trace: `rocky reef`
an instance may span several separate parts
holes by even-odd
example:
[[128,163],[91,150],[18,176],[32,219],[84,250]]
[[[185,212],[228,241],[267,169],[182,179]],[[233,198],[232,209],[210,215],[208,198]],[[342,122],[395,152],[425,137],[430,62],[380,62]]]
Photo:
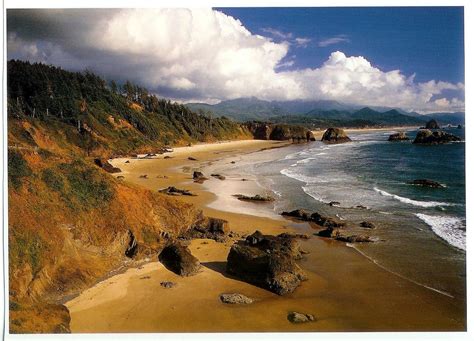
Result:
[[443,131],[432,131],[427,129],[423,129],[418,132],[414,141],[412,142],[415,144],[432,144],[430,145],[439,144],[461,141],[462,139],[452,134],[447,133]]
[[334,144],[350,142],[351,140],[347,135],[343,129],[339,128],[328,128],[323,135],[321,141],[328,144]]

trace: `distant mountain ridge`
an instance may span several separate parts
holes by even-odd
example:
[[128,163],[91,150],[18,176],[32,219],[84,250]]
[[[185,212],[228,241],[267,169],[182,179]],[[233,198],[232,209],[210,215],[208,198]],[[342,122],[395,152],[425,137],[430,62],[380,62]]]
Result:
[[464,113],[439,113],[423,115],[415,112],[408,112],[399,108],[379,106],[364,106],[345,103],[334,100],[307,100],[273,101],[262,100],[255,97],[248,97],[222,101],[213,105],[202,103],[187,103],[186,107],[197,111],[201,110],[216,116],[224,116],[239,121],[259,120],[283,123],[304,124],[308,126],[318,126],[323,127],[332,125],[353,127],[368,126],[409,125],[421,125],[431,118],[435,118],[441,124],[464,124]]

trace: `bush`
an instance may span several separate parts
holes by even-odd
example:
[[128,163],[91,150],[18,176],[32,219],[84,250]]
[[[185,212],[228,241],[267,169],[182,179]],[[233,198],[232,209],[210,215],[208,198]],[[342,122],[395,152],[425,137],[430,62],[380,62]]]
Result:
[[31,175],[32,171],[23,157],[18,151],[12,150],[8,150],[8,179],[9,183],[13,188],[17,190],[21,188],[22,183],[22,179]]
[[64,188],[64,181],[62,177],[51,169],[45,169],[42,173],[42,174],[41,178],[50,189],[60,192],[62,192]]

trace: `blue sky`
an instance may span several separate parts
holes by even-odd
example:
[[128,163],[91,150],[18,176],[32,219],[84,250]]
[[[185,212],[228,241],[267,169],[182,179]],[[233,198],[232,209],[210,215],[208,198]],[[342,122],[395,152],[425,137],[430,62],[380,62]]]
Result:
[[395,107],[423,113],[432,112],[464,111],[464,77],[463,8],[446,7],[400,8],[337,8],[213,8],[99,9],[47,9],[7,10],[7,38],[8,58],[27,60],[60,66],[69,70],[91,70],[108,80],[124,81],[129,80],[146,87],[159,96],[185,102],[200,102],[215,103],[223,100],[252,96],[267,100],[336,100],[342,102],[363,105]]
[[[269,28],[294,37],[302,37],[312,39],[305,48],[299,47],[292,48],[289,54],[295,55],[293,69],[320,66],[336,48],[348,55],[363,56],[376,66],[384,70],[400,69],[404,74],[416,74],[416,80],[422,82],[437,79],[455,83],[460,82],[464,83],[464,46],[463,7],[411,8],[384,7],[372,8],[354,8],[217,8],[221,11],[238,19],[253,33],[270,37],[278,41],[287,39],[269,33]],[[326,45],[323,41],[334,42]]]

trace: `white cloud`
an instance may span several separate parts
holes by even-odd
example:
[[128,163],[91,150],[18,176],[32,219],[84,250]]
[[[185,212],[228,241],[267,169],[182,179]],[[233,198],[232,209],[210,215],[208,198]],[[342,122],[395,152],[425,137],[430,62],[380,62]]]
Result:
[[[91,15],[92,11],[51,13],[47,11],[37,11],[38,22],[37,27],[30,21],[27,26],[19,19],[18,33],[25,27],[32,29],[21,37],[15,33],[15,26],[9,31],[8,56],[18,58],[43,61],[68,68],[82,69],[87,67],[108,78],[120,80],[128,79],[145,86],[161,95],[181,100],[198,99],[209,102],[225,99],[254,96],[271,100],[300,99],[331,99],[365,105],[397,106],[407,110],[427,111],[448,110],[464,110],[464,102],[456,97],[450,100],[442,93],[446,90],[464,92],[464,85],[432,80],[422,83],[415,83],[415,75],[405,76],[398,70],[383,71],[375,67],[362,56],[350,57],[339,51],[333,52],[321,67],[294,70],[294,58],[287,56],[292,43],[308,44],[307,38],[296,38],[291,41],[274,42],[271,38],[253,34],[244,27],[241,22],[219,11],[208,9],[139,9],[109,11],[104,15]],[[46,36],[41,29],[46,21],[53,21],[60,26]],[[267,33],[280,34],[280,38],[292,38],[293,35],[268,28]],[[81,20],[72,20],[71,15],[80,15]],[[74,29],[69,28],[68,22],[74,22]],[[61,15],[61,24],[57,23],[57,15]],[[43,36],[35,37],[36,31]]]
[[331,45],[338,44],[344,42],[349,42],[350,40],[348,39],[346,35],[339,35],[337,36],[325,39],[319,42],[318,45],[320,47],[326,47]]
[[267,27],[269,28],[263,28],[261,29],[263,32],[268,33],[277,38],[284,39],[290,39],[294,36],[293,35],[292,33],[284,33],[276,29],[271,28]]
[[306,47],[311,41],[312,40],[308,38],[298,37],[294,40],[297,46]]

